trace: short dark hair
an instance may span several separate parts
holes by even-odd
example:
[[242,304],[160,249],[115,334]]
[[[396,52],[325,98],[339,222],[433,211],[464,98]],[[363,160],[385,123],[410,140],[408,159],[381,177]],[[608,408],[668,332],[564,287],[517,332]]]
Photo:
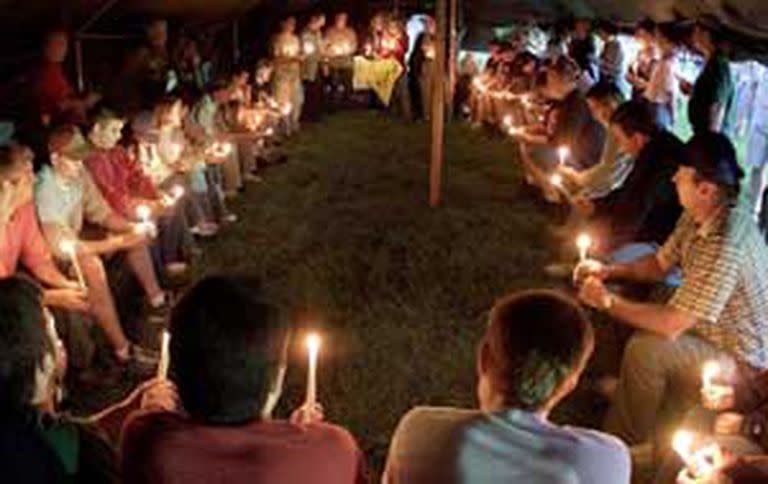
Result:
[[15,277],[0,280],[0,390],[0,412],[22,410],[30,406],[35,390],[35,371],[42,365],[45,355],[51,351],[45,330],[43,312],[39,290],[30,280]]
[[597,22],[596,30],[604,32],[610,35],[616,35],[619,33],[619,29],[616,24],[610,21],[606,20],[601,20]]
[[586,95],[586,99],[595,101],[600,103],[613,102],[620,104],[625,103],[625,96],[615,84],[611,82],[599,82],[590,88]]
[[656,23],[652,20],[649,18],[643,18],[637,25],[637,29],[635,30],[644,30],[652,34],[654,33],[656,27]]
[[657,121],[653,108],[647,101],[641,100],[631,100],[619,106],[612,116],[610,122],[611,126],[617,126],[628,136],[638,133],[648,136],[652,136],[661,129]]
[[499,301],[492,310],[483,345],[486,355],[487,371],[494,385],[504,396],[506,405],[527,410],[537,410],[551,398],[553,393],[569,374],[590,356],[594,342],[593,329],[583,309],[574,301],[560,292],[549,290],[530,290],[512,294]]
[[283,362],[285,346],[288,340],[289,327],[281,321],[276,309],[264,299],[258,280],[252,278],[233,276],[212,276],[203,279],[184,295],[171,314],[170,372],[177,385],[184,408],[192,417],[214,424],[237,424],[257,418],[266,399],[278,367]]

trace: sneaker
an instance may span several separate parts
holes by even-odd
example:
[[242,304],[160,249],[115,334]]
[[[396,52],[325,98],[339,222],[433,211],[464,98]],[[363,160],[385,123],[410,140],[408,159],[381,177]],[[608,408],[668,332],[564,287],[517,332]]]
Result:
[[190,231],[192,234],[202,238],[209,238],[215,236],[218,232],[219,228],[218,224],[211,222],[202,222],[197,225],[191,228]]
[[142,376],[150,376],[156,372],[159,361],[159,356],[157,352],[143,348],[135,344],[130,345],[128,358],[124,360],[118,359],[118,362],[124,369]]
[[178,277],[184,275],[188,271],[189,265],[185,262],[171,262],[165,265],[165,270],[166,274],[170,277]]
[[570,278],[573,274],[575,267],[573,263],[565,263],[561,262],[559,263],[555,263],[549,264],[544,267],[544,271],[547,276],[554,278],[561,279],[565,279]]

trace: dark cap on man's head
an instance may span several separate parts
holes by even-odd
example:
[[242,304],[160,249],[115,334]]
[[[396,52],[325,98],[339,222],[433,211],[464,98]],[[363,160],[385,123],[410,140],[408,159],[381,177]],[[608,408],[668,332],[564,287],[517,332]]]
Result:
[[683,165],[694,168],[700,177],[715,184],[727,187],[738,187],[745,174],[738,163],[735,149],[729,138],[721,133],[708,132],[696,134],[685,146],[685,157],[682,161]]

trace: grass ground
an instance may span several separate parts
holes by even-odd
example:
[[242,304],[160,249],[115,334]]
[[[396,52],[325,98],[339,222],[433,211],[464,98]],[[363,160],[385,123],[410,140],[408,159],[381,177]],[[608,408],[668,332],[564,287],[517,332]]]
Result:
[[[448,126],[444,182],[444,204],[438,209],[430,209],[427,202],[429,128],[423,124],[406,124],[371,111],[335,115],[316,125],[308,125],[289,145],[290,163],[270,170],[263,181],[233,203],[242,220],[208,248],[201,265],[206,273],[243,272],[260,276],[271,296],[283,306],[299,326],[320,328],[324,339],[319,372],[319,397],[330,420],[348,427],[361,443],[375,472],[381,471],[390,437],[399,418],[411,407],[418,404],[468,406],[474,405],[474,351],[493,300],[515,289],[552,286],[540,269],[553,258],[546,232],[547,213],[523,193],[512,145],[461,125]],[[303,348],[297,343],[293,352],[286,395],[280,411],[284,415],[302,402],[306,364]],[[596,424],[592,400],[577,396],[560,410],[557,419]]]

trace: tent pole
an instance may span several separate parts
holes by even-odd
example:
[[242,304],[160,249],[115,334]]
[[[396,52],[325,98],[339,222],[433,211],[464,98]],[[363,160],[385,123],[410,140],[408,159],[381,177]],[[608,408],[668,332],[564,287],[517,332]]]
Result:
[[448,67],[449,87],[447,102],[447,106],[449,119],[453,119],[453,108],[455,100],[457,77],[458,42],[457,37],[458,9],[457,0],[450,0],[449,21],[450,34],[449,45]]
[[106,0],[93,15],[91,15],[88,19],[77,31],[79,33],[84,33],[114,6],[120,0]]
[[77,88],[79,93],[84,93],[85,89],[83,60],[82,47],[82,39],[78,36],[75,40],[75,52],[76,72]]
[[432,119],[430,189],[430,205],[435,208],[440,204],[441,194],[441,187],[442,167],[444,155],[445,85],[446,35],[447,26],[446,11],[446,0],[436,0],[436,16],[437,37],[435,42],[436,46],[436,55],[432,81]]

